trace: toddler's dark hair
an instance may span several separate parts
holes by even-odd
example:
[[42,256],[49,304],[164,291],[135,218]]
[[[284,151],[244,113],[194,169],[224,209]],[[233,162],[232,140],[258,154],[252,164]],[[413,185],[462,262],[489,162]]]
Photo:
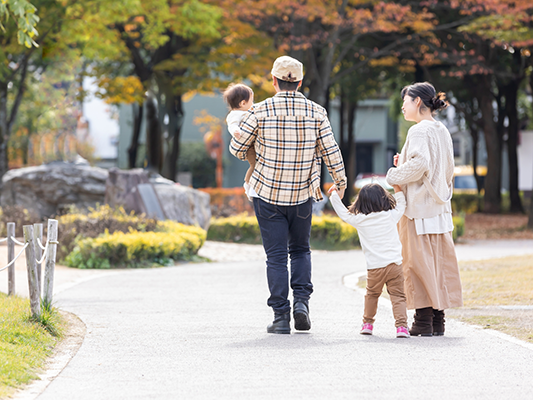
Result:
[[240,104],[243,100],[248,101],[253,93],[251,88],[243,84],[237,84],[231,83],[228,87],[223,94],[223,100],[228,104],[231,109],[238,109]]
[[437,93],[433,85],[428,82],[421,82],[410,85],[404,87],[401,92],[402,101],[407,94],[414,100],[418,97],[421,99],[423,108],[428,108],[432,112],[447,108],[448,104],[446,100],[446,96],[444,92]]
[[375,212],[388,211],[396,207],[396,198],[392,195],[380,185],[376,183],[371,183],[362,187],[355,201],[348,209],[352,214],[362,214],[367,215]]

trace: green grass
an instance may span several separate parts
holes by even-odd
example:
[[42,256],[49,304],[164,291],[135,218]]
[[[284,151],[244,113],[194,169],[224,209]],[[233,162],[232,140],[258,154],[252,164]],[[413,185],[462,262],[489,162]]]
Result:
[[531,290],[533,283],[533,257],[529,256],[518,256],[487,260],[464,262],[460,263],[461,278],[463,289],[464,305],[468,307],[477,306],[506,305],[528,305],[533,304],[533,291]]
[[30,307],[29,300],[0,293],[0,352],[0,399],[9,396],[19,387],[37,378],[37,374],[61,336],[62,322],[56,309],[44,310],[39,321],[33,321],[30,315]]
[[[529,342],[533,344],[533,310],[511,310],[502,308],[499,306],[528,306],[533,305],[533,259],[530,255],[484,260],[459,262],[463,295],[464,307],[446,310],[447,317],[454,318],[466,323],[479,326],[485,329],[493,329]],[[367,286],[364,278],[358,282],[358,286],[363,289]],[[388,297],[384,287],[383,296]]]

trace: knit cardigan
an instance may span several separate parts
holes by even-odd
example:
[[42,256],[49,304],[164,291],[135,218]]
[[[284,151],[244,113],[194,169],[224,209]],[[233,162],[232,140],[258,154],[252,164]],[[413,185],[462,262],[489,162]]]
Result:
[[[387,182],[392,185],[400,185],[405,193],[407,204],[405,215],[411,219],[431,218],[447,212],[451,212],[451,197],[453,189],[454,160],[452,139],[448,129],[440,122],[423,120],[410,128],[396,168],[390,168],[387,174]],[[427,181],[424,185],[424,175],[440,199],[447,200],[443,202],[436,200],[428,190]]]

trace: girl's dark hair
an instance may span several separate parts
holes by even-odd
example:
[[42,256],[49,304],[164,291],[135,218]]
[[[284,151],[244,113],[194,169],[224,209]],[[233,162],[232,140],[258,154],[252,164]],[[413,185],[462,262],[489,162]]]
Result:
[[352,214],[363,214],[367,215],[375,212],[388,211],[396,207],[396,199],[386,190],[380,185],[376,183],[371,183],[362,187],[355,201],[348,209]]
[[243,100],[248,101],[252,94],[252,89],[244,84],[237,84],[231,83],[228,87],[223,94],[223,100],[228,104],[231,109],[238,109],[240,104]]
[[419,96],[422,102],[421,108],[423,109],[428,108],[431,112],[438,111],[444,109],[449,105],[446,100],[446,96],[444,92],[437,93],[434,87],[428,82],[421,82],[410,85],[404,87],[401,92],[402,101],[407,94],[414,100]]

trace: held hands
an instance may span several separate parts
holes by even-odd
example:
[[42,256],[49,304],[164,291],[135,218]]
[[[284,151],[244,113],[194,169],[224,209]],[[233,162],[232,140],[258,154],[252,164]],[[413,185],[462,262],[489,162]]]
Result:
[[399,153],[395,153],[397,154],[393,156],[393,164],[396,168],[398,165],[398,163],[400,154]]
[[234,135],[235,139],[239,140],[241,137],[241,133],[240,129],[237,129],[234,133]]
[[341,200],[344,196],[345,190],[344,188],[339,190],[336,186],[337,185],[333,184],[328,191],[328,193],[337,192]]
[[402,190],[400,186],[398,185],[392,185],[393,188],[395,193],[401,192]]

